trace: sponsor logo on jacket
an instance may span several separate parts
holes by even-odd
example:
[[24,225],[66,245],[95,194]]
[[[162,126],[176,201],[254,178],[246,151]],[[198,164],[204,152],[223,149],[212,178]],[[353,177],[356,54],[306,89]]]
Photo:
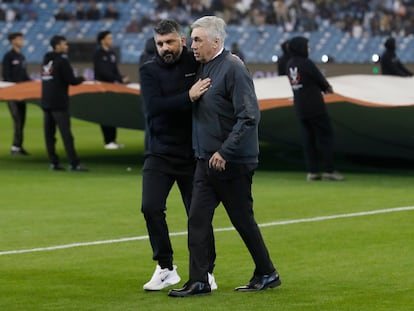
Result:
[[43,81],[47,81],[53,79],[53,60],[50,60],[47,64],[42,67],[42,79]]
[[293,90],[293,91],[298,90],[303,87],[302,81],[301,80],[301,76],[299,72],[297,67],[289,67],[289,75],[288,73],[290,83]]

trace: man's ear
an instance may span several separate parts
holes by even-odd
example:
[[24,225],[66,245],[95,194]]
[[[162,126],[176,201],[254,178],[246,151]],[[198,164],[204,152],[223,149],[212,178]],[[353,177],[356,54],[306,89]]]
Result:
[[181,42],[183,46],[186,46],[186,37],[185,36],[181,36]]

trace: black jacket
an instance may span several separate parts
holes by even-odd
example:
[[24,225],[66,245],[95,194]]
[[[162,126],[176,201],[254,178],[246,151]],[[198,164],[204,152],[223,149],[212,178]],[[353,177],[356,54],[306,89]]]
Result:
[[225,49],[222,53],[209,62],[202,65],[198,74],[200,78],[211,78],[212,83],[209,89],[193,107],[193,144],[196,156],[208,160],[217,150],[226,161],[232,163],[257,163],[259,150],[258,141],[258,126],[260,118],[260,113],[252,79],[246,67]]
[[122,83],[122,77],[120,73],[118,68],[116,56],[114,50],[106,50],[101,46],[99,46],[96,51],[93,58],[94,66],[94,72],[95,80],[106,82],[110,82],[114,83],[115,82]]
[[291,85],[294,96],[294,106],[297,114],[301,119],[311,118],[326,112],[326,108],[322,94],[322,92],[327,92],[331,90],[331,86],[313,62],[308,57],[308,40],[303,37],[294,37],[289,43],[290,58],[287,64],[287,70],[289,81]]
[[145,143],[145,151],[146,155],[171,156],[178,158],[187,159],[193,158],[193,153],[191,141],[192,128],[191,103],[188,91],[194,83],[197,69],[199,65],[195,60],[192,52],[189,52],[185,47],[178,61],[173,64],[166,64],[158,54],[152,59],[146,62],[140,67],[141,89],[146,124]]
[[277,64],[278,71],[278,75],[280,76],[287,75],[287,63],[290,57],[289,48],[289,41],[287,40],[281,44],[281,48],[283,53],[280,57]]
[[68,109],[69,101],[68,89],[70,85],[78,85],[84,81],[84,77],[75,77],[74,73],[66,54],[52,52],[48,52],[44,57],[42,65],[42,84],[41,105],[43,109],[52,110],[64,110]]
[[140,56],[139,63],[141,65],[152,58],[157,54],[154,38],[152,37],[146,40],[145,48],[143,52]]
[[388,38],[384,45],[386,49],[380,59],[381,67],[381,71],[383,75],[392,75],[396,76],[409,77],[413,75],[400,61],[395,52],[396,48],[396,42],[394,38]]
[[4,81],[13,82],[21,82],[31,80],[27,72],[27,66],[25,56],[21,53],[16,52],[14,49],[12,49],[4,55],[2,65],[2,75]]

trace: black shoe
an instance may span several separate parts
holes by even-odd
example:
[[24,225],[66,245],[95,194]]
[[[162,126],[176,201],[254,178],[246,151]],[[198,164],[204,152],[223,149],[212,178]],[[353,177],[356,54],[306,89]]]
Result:
[[245,292],[254,291],[259,291],[264,290],[268,288],[274,288],[281,285],[281,281],[277,272],[275,270],[274,272],[268,275],[259,276],[255,276],[250,280],[249,284],[235,288],[235,291],[241,291]]
[[211,295],[211,290],[210,286],[208,282],[201,282],[197,281],[199,282],[187,282],[182,289],[173,289],[169,291],[168,296],[173,297],[187,297],[198,296]]
[[90,171],[86,168],[79,165],[73,166],[75,165],[71,165],[70,167],[69,165],[69,171],[72,172],[87,172]]
[[59,165],[61,164],[51,164],[50,166],[50,170],[53,171],[64,171],[65,169],[61,166]]
[[22,147],[20,147],[12,146],[10,153],[11,155],[15,155],[28,156],[31,154],[29,153]]

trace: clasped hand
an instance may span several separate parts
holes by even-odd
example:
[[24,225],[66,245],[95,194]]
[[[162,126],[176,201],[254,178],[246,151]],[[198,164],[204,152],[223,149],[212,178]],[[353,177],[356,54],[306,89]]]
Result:
[[219,153],[220,152],[215,152],[209,160],[209,168],[212,168],[218,171],[225,171],[226,161]]

